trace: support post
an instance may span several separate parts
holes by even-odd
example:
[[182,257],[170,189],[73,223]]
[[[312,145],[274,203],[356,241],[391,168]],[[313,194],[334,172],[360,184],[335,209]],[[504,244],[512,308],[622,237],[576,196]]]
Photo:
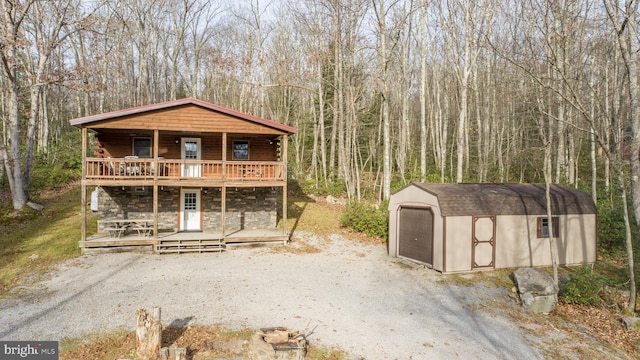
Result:
[[157,182],[154,182],[153,189],[153,235],[154,239],[157,239],[158,235],[158,197],[159,195]]
[[154,142],[153,146],[154,160],[155,161],[154,168],[153,201],[153,236],[156,240],[158,236],[158,195],[159,197],[158,188],[158,184],[157,182],[158,178],[158,174],[161,168],[158,162],[159,155],[158,151],[159,147],[159,130],[155,129],[153,136]]
[[226,180],[226,171],[227,151],[227,133],[225,132],[223,133],[222,134],[222,178],[225,182]]
[[222,238],[224,241],[225,237],[225,233],[226,213],[226,194],[227,188],[224,182],[221,188],[221,222]]
[[221,223],[222,239],[225,239],[226,207],[226,174],[227,149],[227,133],[223,131],[222,136],[222,176],[223,182],[221,190]]
[[288,164],[287,158],[288,158],[287,154],[288,150],[288,135],[283,135],[281,150],[282,152],[281,157],[283,162],[284,174],[284,182],[282,190],[283,194],[282,195],[283,199],[282,202],[283,210],[282,208],[283,224],[283,230],[284,234],[288,234],[287,217],[288,217],[287,194],[288,169],[287,162]]
[[81,155],[82,159],[81,168],[81,207],[81,240],[82,242],[86,241],[86,223],[87,213],[86,208],[87,200],[86,177],[86,166],[87,144],[87,128],[83,127],[82,130],[82,146]]

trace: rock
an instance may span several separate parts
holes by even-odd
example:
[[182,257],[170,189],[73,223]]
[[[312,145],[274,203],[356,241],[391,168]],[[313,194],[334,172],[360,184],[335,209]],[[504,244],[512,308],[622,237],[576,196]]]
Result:
[[164,347],[160,349],[159,354],[160,359],[165,360],[186,360],[187,352],[186,348],[166,347]]
[[284,328],[265,328],[257,332],[253,335],[249,344],[248,355],[248,359],[257,360],[303,360],[306,355],[308,344],[305,337],[297,332],[291,332]]
[[558,303],[558,287],[550,276],[544,272],[533,268],[521,268],[514,272],[514,278],[523,306],[530,311],[537,313],[549,313],[555,309]]
[[624,317],[626,318],[622,318],[621,320],[625,326],[626,329],[633,329],[640,328],[640,318],[634,317]]
[[27,202],[27,205],[33,209],[37,211],[42,211],[44,208],[44,206],[36,203],[31,202]]
[[331,195],[326,196],[326,200],[327,204],[334,205],[342,205],[342,206],[346,205],[346,200],[336,198]]

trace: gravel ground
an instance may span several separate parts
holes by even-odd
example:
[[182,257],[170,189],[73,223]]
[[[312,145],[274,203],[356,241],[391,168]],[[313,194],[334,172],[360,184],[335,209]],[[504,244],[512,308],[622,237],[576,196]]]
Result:
[[443,276],[429,269],[408,267],[387,256],[384,246],[358,244],[336,235],[324,240],[307,233],[296,235],[307,243],[321,248],[322,252],[297,254],[270,247],[237,247],[220,254],[196,254],[160,255],[129,253],[85,255],[62,264],[45,280],[22,291],[20,296],[4,300],[0,304],[0,340],[59,340],[65,337],[78,337],[86,333],[105,332],[120,328],[135,329],[135,309],[161,306],[163,325],[220,324],[231,328],[285,326],[294,330],[316,330],[309,339],[313,343],[342,348],[355,358],[376,359],[449,359],[453,358],[512,359],[534,359],[544,357],[517,324],[492,305],[509,306],[507,290],[487,287],[454,285],[439,281]]

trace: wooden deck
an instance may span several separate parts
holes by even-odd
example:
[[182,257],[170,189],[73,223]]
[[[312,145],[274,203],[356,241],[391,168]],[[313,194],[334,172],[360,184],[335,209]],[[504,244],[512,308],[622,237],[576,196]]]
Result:
[[216,161],[194,160],[137,159],[115,158],[86,158],[85,163],[85,180],[89,182],[122,181],[157,181],[161,182],[185,180],[204,182],[233,182],[237,183],[250,182],[278,182],[286,180],[284,164],[280,162],[270,161]]
[[264,230],[241,230],[227,233],[223,236],[222,232],[163,232],[158,234],[157,238],[141,236],[136,233],[127,233],[118,238],[112,237],[106,233],[97,233],[88,237],[87,240],[79,243],[80,248],[84,249],[130,247],[152,247],[155,252],[160,253],[204,252],[223,251],[227,244],[244,243],[264,243],[277,242],[286,243],[289,239],[289,234],[283,233],[282,229],[266,229]]

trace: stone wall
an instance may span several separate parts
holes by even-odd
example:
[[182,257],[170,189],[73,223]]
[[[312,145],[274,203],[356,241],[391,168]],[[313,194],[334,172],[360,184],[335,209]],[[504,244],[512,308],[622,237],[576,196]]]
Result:
[[230,230],[249,229],[265,229],[274,228],[277,226],[278,200],[278,191],[274,188],[236,188],[227,188],[227,195],[226,220],[226,228]]
[[[281,192],[279,188],[227,188],[226,229],[231,231],[243,229],[268,229],[277,227],[279,206],[278,197]],[[137,218],[148,219],[153,219],[153,192],[151,187],[126,187],[98,187],[98,207],[97,216],[98,220],[117,219],[133,219]],[[173,231],[178,231],[178,220],[180,187],[164,187],[158,189],[158,230]],[[205,188],[201,191],[203,231],[215,231],[221,229],[221,193],[220,188]]]

